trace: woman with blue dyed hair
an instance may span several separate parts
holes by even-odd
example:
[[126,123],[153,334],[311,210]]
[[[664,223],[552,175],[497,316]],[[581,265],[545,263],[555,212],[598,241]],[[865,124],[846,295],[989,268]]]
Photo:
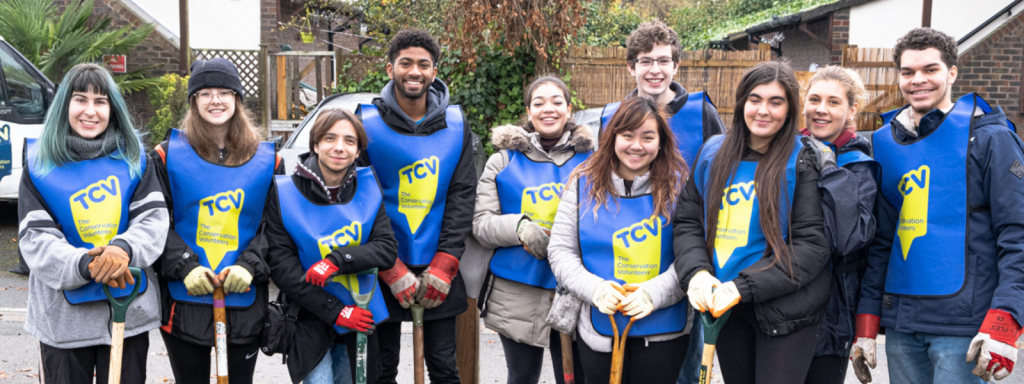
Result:
[[[65,77],[46,116],[42,137],[26,141],[26,161],[19,192],[19,246],[30,269],[28,311],[24,329],[40,341],[41,377],[45,383],[92,383],[94,377],[99,382],[108,382],[111,335],[111,309],[102,285],[109,286],[114,297],[127,297],[136,283],[141,291],[126,315],[121,373],[124,382],[145,383],[149,331],[159,326],[159,290],[150,267],[162,253],[169,223],[168,211],[151,161],[147,159],[123,98],[108,71],[96,64],[81,64],[72,68]],[[131,276],[128,267],[140,267],[144,272],[138,281]]]

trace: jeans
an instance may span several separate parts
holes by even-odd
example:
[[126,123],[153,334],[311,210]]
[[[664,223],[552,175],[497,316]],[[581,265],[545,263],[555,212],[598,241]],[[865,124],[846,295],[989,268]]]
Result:
[[346,344],[340,343],[334,343],[324,358],[307,376],[302,382],[306,384],[351,384],[353,383],[350,363]]
[[[427,382],[434,384],[460,384],[456,362],[456,316],[447,318],[428,321],[424,321],[423,327],[424,341],[424,357],[427,373]],[[381,358],[381,374],[379,384],[397,384],[396,379],[398,374],[399,358],[401,347],[401,322],[386,322],[378,325],[376,332],[379,338]]]
[[693,318],[693,325],[690,332],[690,339],[684,362],[678,379],[676,384],[697,384],[699,380],[700,367],[703,350],[704,337],[703,336],[703,326],[700,317],[700,312],[695,309],[692,314]]
[[976,362],[965,362],[972,336],[945,336],[923,333],[902,333],[886,327],[886,352],[889,370],[890,382],[912,384],[954,384],[985,383],[979,377],[971,374]]

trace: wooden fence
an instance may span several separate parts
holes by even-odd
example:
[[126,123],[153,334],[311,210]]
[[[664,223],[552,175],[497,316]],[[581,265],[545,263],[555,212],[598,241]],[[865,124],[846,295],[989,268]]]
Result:
[[[705,91],[718,109],[723,122],[727,125],[731,124],[735,101],[734,93],[744,71],[758,63],[770,60],[770,51],[766,48],[761,50],[741,51],[703,50],[681,52],[681,59],[677,73],[674,79],[689,91]],[[599,107],[609,103],[619,101],[636,87],[635,79],[629,74],[626,64],[626,49],[621,47],[579,47],[574,49],[562,61],[571,75],[570,85],[582,102],[589,107]]]
[[859,48],[855,45],[843,45],[842,66],[852,69],[860,75],[867,91],[867,102],[860,108],[861,112],[857,119],[857,126],[859,130],[874,131],[882,126],[880,114],[902,106],[905,102],[899,89],[899,71],[893,60],[893,48]]

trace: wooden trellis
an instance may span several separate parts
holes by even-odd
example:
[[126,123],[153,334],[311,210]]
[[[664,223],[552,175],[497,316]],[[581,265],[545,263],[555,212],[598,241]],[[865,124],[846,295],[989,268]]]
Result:
[[260,93],[260,50],[193,50],[192,55],[193,60],[208,60],[214,58],[224,58],[233,62],[237,67],[246,96],[254,98],[259,97]]

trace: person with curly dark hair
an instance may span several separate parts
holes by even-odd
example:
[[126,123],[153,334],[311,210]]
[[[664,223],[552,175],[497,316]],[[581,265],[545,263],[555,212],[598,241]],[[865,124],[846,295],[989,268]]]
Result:
[[869,368],[876,366],[875,339],[881,327],[885,327],[889,380],[894,383],[975,383],[1006,378],[1013,371],[1024,312],[1024,272],[1018,267],[1024,264],[1024,218],[1019,207],[1024,200],[1024,144],[1009,125],[1001,108],[989,106],[980,96],[970,93],[953,102],[950,93],[958,74],[956,41],[950,36],[930,28],[916,28],[897,41],[894,60],[900,71],[899,87],[908,105],[882,116],[887,123],[872,136],[874,157],[882,169],[875,206],[877,230],[868,250],[868,265],[861,285],[852,358],[855,374],[863,383],[871,380]]
[[465,286],[459,268],[467,235],[471,232],[476,190],[476,172],[473,159],[472,135],[460,106],[449,104],[449,90],[445,83],[437,78],[440,47],[426,31],[405,28],[397,33],[390,42],[386,70],[391,80],[371,104],[362,104],[357,110],[369,139],[367,149],[361,152],[356,164],[360,167],[373,166],[382,187],[384,203],[399,245],[397,260],[392,268],[381,271],[379,275],[390,319],[377,327],[382,362],[381,383],[396,383],[401,343],[401,321],[413,321],[409,307],[415,304],[423,306],[425,360],[431,383],[460,383],[456,362],[456,316],[468,308]]

